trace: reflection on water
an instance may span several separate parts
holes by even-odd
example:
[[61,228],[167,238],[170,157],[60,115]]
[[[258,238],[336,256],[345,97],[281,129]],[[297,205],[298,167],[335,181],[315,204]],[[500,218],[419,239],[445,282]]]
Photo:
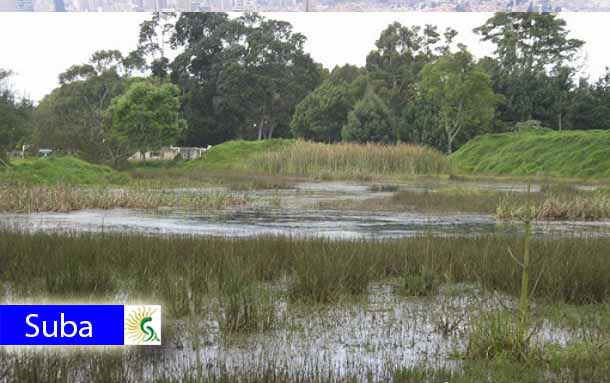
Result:
[[[489,234],[511,235],[521,232],[523,226],[518,223],[498,222],[492,215],[454,213],[440,214],[346,211],[327,210],[275,209],[267,208],[212,212],[192,212],[180,210],[151,211],[124,209],[102,210],[89,210],[66,213],[1,214],[2,222],[15,229],[38,231],[58,231],[115,232],[142,233],[152,235],[170,234],[175,235],[203,235],[240,237],[274,235],[282,235],[339,239],[362,238],[391,238],[410,237],[422,234],[447,235],[466,235]],[[533,225],[534,234],[540,236],[576,235],[581,236],[610,236],[610,220],[590,222],[538,222]]]
[[[369,183],[338,182],[304,182],[296,184],[293,189],[271,190],[256,190],[248,192],[248,199],[252,201],[248,208],[218,211],[191,211],[171,209],[143,210],[122,209],[104,210],[87,210],[65,213],[0,214],[0,222],[9,227],[24,230],[60,231],[115,232],[143,233],[150,235],[201,235],[242,237],[268,235],[284,235],[338,239],[361,238],[391,238],[408,237],[422,234],[445,235],[466,235],[489,234],[510,235],[520,233],[523,227],[518,223],[497,222],[493,216],[485,214],[394,212],[329,210],[319,208],[321,202],[390,197],[393,193],[374,191]],[[534,224],[533,231],[538,236],[574,235],[581,236],[605,236],[610,234],[610,220],[591,222],[541,222]],[[486,182],[466,182],[451,180],[425,180],[394,184],[400,190],[423,191],[449,187],[467,187],[471,189],[520,192],[527,190],[527,184],[518,183]],[[192,188],[188,189],[167,189],[163,192],[178,194],[203,194],[218,190]],[[538,190],[541,185],[532,185],[532,190]]]

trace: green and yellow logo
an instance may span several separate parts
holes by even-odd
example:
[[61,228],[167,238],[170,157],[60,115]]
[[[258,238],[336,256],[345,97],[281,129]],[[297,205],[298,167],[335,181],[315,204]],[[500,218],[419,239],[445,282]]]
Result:
[[125,306],[125,344],[130,345],[161,345],[161,310],[160,306]]

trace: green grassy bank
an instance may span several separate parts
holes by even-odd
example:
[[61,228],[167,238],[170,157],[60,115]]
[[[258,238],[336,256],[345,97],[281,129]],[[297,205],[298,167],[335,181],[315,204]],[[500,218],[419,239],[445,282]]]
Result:
[[214,170],[242,170],[250,167],[250,161],[262,154],[274,152],[293,145],[296,141],[288,139],[269,139],[271,140],[251,141],[238,140],[232,141],[228,141],[213,147],[207,151],[202,159],[186,162],[181,166],[185,169]]
[[119,172],[107,166],[92,164],[74,157],[68,156],[41,158],[31,158],[20,160],[14,160],[10,168],[0,167],[0,183],[41,184],[95,185],[118,184],[124,184],[128,182],[129,178],[126,174]]
[[595,131],[557,131],[527,132],[495,134],[484,135],[475,138],[462,147],[450,157],[453,164],[461,171],[468,173],[521,176],[544,176],[582,178],[604,178],[610,176],[610,132],[597,130]]

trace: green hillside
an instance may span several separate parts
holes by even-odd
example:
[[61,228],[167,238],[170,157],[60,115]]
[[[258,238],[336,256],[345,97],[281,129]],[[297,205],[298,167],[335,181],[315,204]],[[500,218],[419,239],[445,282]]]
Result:
[[470,141],[451,156],[451,160],[458,170],[469,173],[522,176],[546,176],[592,178],[610,177],[610,132],[597,130],[591,131],[552,131],[508,133],[483,135]]
[[13,161],[11,168],[2,167],[0,170],[0,182],[22,183],[29,184],[52,184],[91,185],[118,184],[123,184],[129,181],[128,176],[107,166],[97,165],[69,156],[63,156],[59,157],[37,158]]
[[211,170],[221,170],[242,169],[247,167],[248,161],[260,154],[267,153],[279,150],[293,144],[296,141],[287,139],[270,139],[272,140],[248,141],[242,140],[228,141],[213,147],[206,151],[202,158],[195,160],[183,163],[183,168]]

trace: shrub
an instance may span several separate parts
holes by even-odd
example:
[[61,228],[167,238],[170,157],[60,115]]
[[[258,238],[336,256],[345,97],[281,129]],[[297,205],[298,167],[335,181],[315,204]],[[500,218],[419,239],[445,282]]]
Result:
[[373,142],[386,143],[396,142],[395,124],[391,112],[382,99],[370,90],[365,95],[363,99],[356,103],[353,110],[348,115],[347,124],[343,127],[342,134],[343,139],[348,142],[365,143]]
[[471,323],[466,351],[466,357],[472,359],[482,359],[486,360],[501,359],[519,361],[528,361],[535,351],[531,343],[531,338],[534,332],[524,333],[518,320],[512,312],[497,310],[482,314]]
[[425,270],[413,275],[406,274],[403,280],[403,292],[405,295],[416,296],[429,296],[434,294],[438,291],[439,283],[437,276]]

